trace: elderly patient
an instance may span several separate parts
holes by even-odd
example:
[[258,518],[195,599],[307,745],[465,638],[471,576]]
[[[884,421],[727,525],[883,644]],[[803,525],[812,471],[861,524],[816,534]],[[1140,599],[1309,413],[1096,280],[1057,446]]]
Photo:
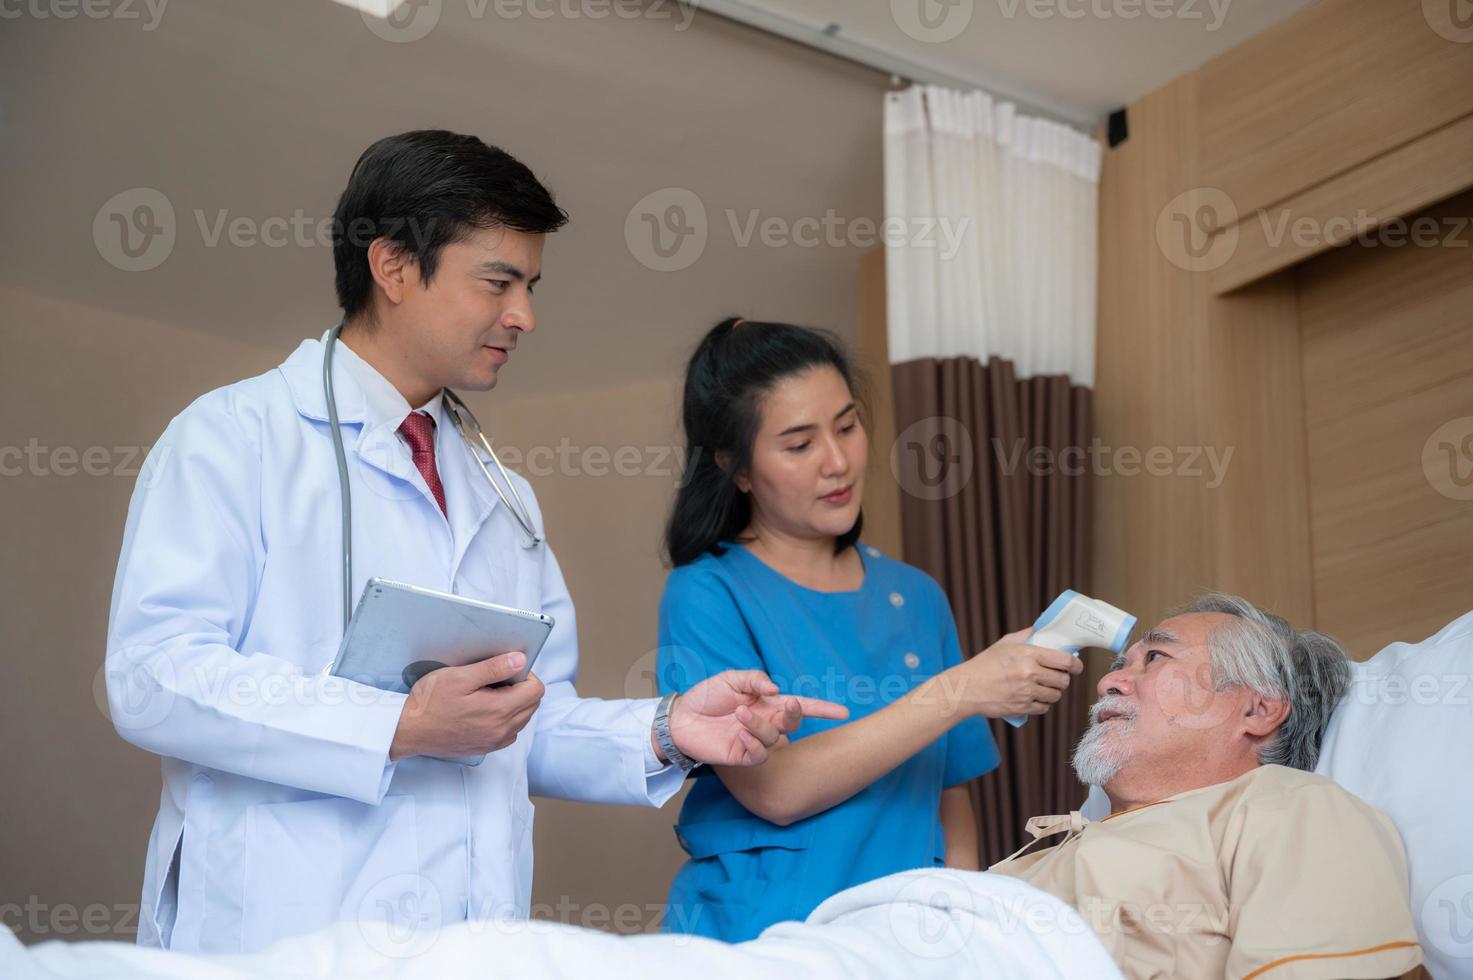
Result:
[[1068,832],[1058,845],[995,865],[989,870],[1023,879],[1077,907],[1129,977],[1291,977],[1360,978],[1401,976],[1422,960],[1408,905],[1407,869],[1401,842],[1390,820],[1334,783],[1312,773],[1329,715],[1346,690],[1350,675],[1344,652],[1332,639],[1291,625],[1235,597],[1208,593],[1160,624],[1127,650],[1099,684],[1100,697],[1072,762],[1081,779],[1108,794],[1112,815],[1094,823],[1075,815],[1034,818],[1027,827],[1037,839]]

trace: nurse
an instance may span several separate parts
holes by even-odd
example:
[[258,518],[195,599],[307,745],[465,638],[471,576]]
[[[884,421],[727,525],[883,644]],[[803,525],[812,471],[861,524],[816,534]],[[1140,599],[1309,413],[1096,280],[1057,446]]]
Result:
[[[424,130],[378,140],[358,160],[337,206],[333,257],[344,324],[331,368],[351,490],[355,597],[372,575],[549,614],[556,622],[528,681],[494,690],[521,667],[522,654],[490,649],[484,662],[427,673],[406,697],[326,675],[341,641],[342,501],[323,375],[324,339],[306,339],[277,368],[204,395],[171,420],[131,498],[112,600],[105,669],[112,720],[124,738],[161,758],[163,790],[147,853],[138,942],[192,952],[251,953],[277,939],[347,919],[383,921],[391,955],[412,956],[445,922],[527,916],[532,885],[533,796],[660,806],[694,763],[752,764],[808,710],[840,716],[843,709],[784,697],[759,673],[724,673],[673,702],[581,699],[574,687],[579,655],[574,608],[551,548],[526,536],[520,516],[492,488],[446,414],[443,389],[487,391],[535,331],[531,292],[542,275],[543,242],[568,217],[525,165],[473,136]],[[547,532],[530,485],[510,475],[538,535]],[[489,753],[477,768],[439,759]]]
[[930,866],[978,869],[977,827],[967,783],[999,764],[986,718],[1043,713],[1058,701],[1082,663],[1067,654],[1023,644],[1027,630],[1010,635],[964,662],[947,598],[931,577],[860,542],[863,481],[868,448],[849,358],[829,335],[787,324],[729,320],[709,331],[689,362],[683,400],[688,467],[667,527],[667,548],[673,567],[661,605],[658,674],[662,690],[683,691],[726,669],[760,669],[793,690],[847,704],[851,722],[806,721],[788,737],[765,730],[776,742],[764,766],[748,770],[717,766],[695,782],[679,816],[677,839],[690,858],[675,877],[663,928],[732,941],[750,940],[774,922],[803,918],[823,900],[845,888],[895,872]]

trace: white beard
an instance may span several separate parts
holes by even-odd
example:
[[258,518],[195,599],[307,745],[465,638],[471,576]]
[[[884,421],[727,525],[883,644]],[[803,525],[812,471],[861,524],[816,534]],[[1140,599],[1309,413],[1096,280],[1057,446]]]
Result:
[[1124,721],[1094,722],[1079,742],[1072,759],[1072,766],[1083,783],[1094,786],[1105,786],[1129,763],[1133,754],[1128,746],[1126,737],[1134,727],[1134,719]]

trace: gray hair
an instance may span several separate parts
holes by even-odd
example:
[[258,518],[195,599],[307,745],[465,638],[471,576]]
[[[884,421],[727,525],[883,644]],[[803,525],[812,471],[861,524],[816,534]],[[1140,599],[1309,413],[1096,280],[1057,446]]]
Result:
[[1175,613],[1223,613],[1236,617],[1233,623],[1214,628],[1208,636],[1213,680],[1218,691],[1243,686],[1263,697],[1289,701],[1291,711],[1270,742],[1259,752],[1259,761],[1313,772],[1318,759],[1322,738],[1333,711],[1349,689],[1351,674],[1347,654],[1336,640],[1312,630],[1295,630],[1285,619],[1260,609],[1241,597],[1211,592],[1199,595]]

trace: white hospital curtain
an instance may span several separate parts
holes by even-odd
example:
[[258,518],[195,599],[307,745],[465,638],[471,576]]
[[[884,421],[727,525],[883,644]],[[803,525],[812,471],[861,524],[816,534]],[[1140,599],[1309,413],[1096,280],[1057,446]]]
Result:
[[892,364],[924,358],[972,357],[984,362],[995,356],[1012,361],[1020,377],[1065,374],[1078,385],[1093,386],[1096,311],[1098,188],[1102,151],[1096,139],[1061,124],[1027,116],[981,92],[958,92],[935,86],[917,86],[885,96],[885,193],[889,343]]
[[[1066,126],[1025,116],[979,92],[961,93],[935,87],[915,87],[887,97],[885,109],[886,232],[888,325],[895,432],[890,467],[899,484],[903,559],[929,573],[947,593],[964,651],[982,651],[1005,633],[1025,627],[1066,587],[1091,594],[1092,474],[1068,461],[1083,460],[1091,442],[1096,312],[1098,188],[1102,152],[1095,140]],[[1003,761],[999,770],[973,784],[983,867],[1018,848],[1031,816],[1066,812],[1078,806],[1080,791],[1067,759],[1086,726],[1088,696],[1076,683],[1054,709],[1017,730],[997,721],[991,726]],[[1036,456],[1061,464],[1036,473],[1016,461]]]

